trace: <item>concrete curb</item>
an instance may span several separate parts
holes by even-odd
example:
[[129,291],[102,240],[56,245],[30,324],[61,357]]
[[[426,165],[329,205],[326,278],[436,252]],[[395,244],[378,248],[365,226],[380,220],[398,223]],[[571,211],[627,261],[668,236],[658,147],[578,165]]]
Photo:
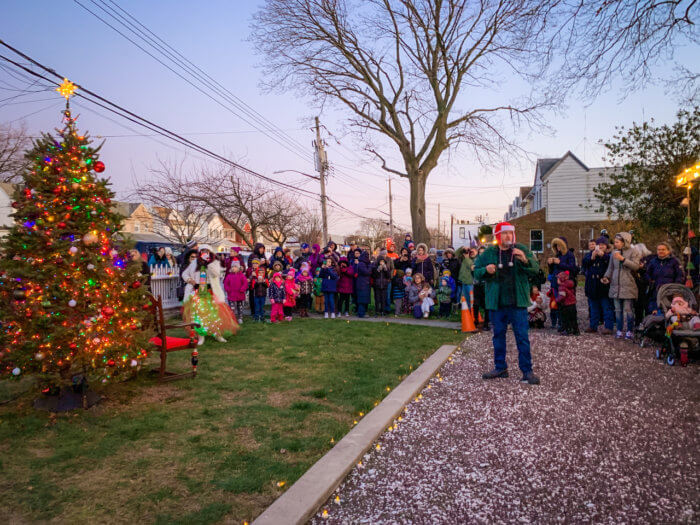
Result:
[[305,524],[339,485],[373,443],[401,413],[406,405],[421,391],[430,379],[448,359],[458,346],[444,344],[428,358],[409,376],[405,379],[376,407],[370,412],[344,437],[256,519],[252,525]]

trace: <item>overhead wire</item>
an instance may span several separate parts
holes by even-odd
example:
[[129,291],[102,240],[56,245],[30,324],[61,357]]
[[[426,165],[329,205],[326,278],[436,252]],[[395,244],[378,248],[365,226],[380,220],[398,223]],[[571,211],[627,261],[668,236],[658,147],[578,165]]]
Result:
[[[317,193],[298,188],[290,184],[268,177],[218,154],[175,133],[144,118],[101,96],[82,86],[76,84],[80,91],[74,95],[151,131],[220,162],[229,165],[257,178],[288,189],[295,193],[305,195],[318,199],[322,197]],[[35,66],[49,74],[60,79],[65,78],[52,69],[42,64],[0,39],[0,45],[12,51]],[[59,83],[1,54],[0,58],[31,75],[46,81],[56,87]],[[361,218],[368,218],[345,207],[330,197],[327,198],[328,205]]]

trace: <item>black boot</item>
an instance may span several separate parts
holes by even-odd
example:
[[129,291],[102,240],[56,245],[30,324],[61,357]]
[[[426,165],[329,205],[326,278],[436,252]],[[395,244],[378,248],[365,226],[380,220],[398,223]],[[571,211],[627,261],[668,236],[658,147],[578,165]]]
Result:
[[509,375],[507,369],[500,370],[495,368],[488,372],[482,374],[482,379],[486,380],[490,379],[501,378],[507,378]]

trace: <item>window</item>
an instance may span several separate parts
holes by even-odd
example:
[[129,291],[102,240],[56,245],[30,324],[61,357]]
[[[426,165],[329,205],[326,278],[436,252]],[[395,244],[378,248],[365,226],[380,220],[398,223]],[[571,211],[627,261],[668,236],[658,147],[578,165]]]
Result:
[[459,238],[461,239],[465,239],[466,237],[466,232],[464,227],[460,227],[459,230]]
[[543,252],[543,230],[539,229],[540,230],[530,230],[530,250],[533,252]]
[[135,222],[134,227],[134,232],[140,232],[140,224],[139,222]]

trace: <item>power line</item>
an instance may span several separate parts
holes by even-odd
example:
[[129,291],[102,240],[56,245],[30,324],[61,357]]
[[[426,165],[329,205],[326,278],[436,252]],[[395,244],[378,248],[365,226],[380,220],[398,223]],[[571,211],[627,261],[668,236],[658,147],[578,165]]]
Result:
[[[218,161],[238,169],[250,175],[266,181],[272,184],[280,186],[299,194],[303,194],[320,199],[320,195],[268,177],[222,156],[171,131],[148,120],[97,94],[82,86],[75,84],[80,90],[76,96],[113,113],[127,120]],[[38,62],[0,39],[0,44],[42,70],[59,79],[65,78],[52,69]],[[31,75],[46,81],[51,85],[58,86],[57,82],[1,54],[0,58]],[[350,210],[328,196],[328,200],[332,207],[346,212],[361,218],[369,218]]]
[[[278,144],[307,162],[311,161],[307,153],[299,151],[299,145],[278,130],[272,124],[263,122],[261,115],[256,116],[254,110],[242,107],[242,101],[215,81],[219,88],[204,80],[190,68],[183,65],[183,61],[192,65],[209,79],[213,79],[158,37],[131,15],[112,2],[118,8],[174,52],[171,52],[152,38],[139,29],[112,8],[103,3],[99,4],[94,0],[89,0],[119,24],[127,29],[143,42],[187,75],[193,78],[194,82],[152,53],[78,0],[73,1],[94,16],[142,51],[148,55],[210,99],[248,124],[257,129]],[[229,104],[225,104],[203,88],[213,92]],[[260,123],[259,128],[254,122]],[[231,108],[230,103],[237,109]]]

